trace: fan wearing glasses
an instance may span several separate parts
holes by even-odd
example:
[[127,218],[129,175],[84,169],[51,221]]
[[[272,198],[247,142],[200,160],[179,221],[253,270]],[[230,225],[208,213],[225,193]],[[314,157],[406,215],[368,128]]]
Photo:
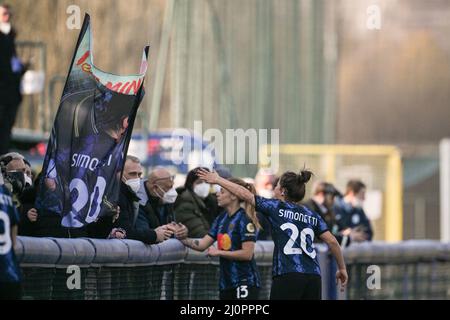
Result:
[[141,200],[140,203],[140,217],[145,217],[148,221],[151,228],[156,228],[163,225],[167,225],[171,226],[175,236],[180,233],[187,232],[186,227],[180,223],[176,223],[174,217],[174,204],[178,194],[174,187],[174,180],[175,176],[171,174],[168,170],[162,167],[157,167],[149,174],[148,179],[142,184],[142,188],[139,190],[138,195]]

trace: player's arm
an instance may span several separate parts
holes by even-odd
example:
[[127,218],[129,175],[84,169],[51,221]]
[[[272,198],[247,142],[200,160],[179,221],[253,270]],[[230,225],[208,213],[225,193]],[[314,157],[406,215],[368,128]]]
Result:
[[255,243],[254,241],[246,241],[242,243],[242,249],[234,251],[231,251],[219,250],[214,247],[210,247],[208,251],[208,255],[212,256],[216,256],[231,260],[244,261],[251,261],[252,258],[254,253]]
[[205,235],[202,239],[196,239],[188,238],[181,240],[180,241],[186,246],[194,250],[199,251],[204,251],[214,243],[214,239],[209,235]]
[[320,237],[329,247],[331,252],[335,258],[337,262],[338,266],[338,270],[336,274],[336,279],[341,281],[341,291],[347,283],[348,277],[346,269],[345,261],[339,244],[334,236],[328,230],[320,235]]
[[254,206],[255,206],[255,198],[254,194],[244,187],[234,183],[230,181],[219,176],[215,171],[211,172],[207,171],[203,169],[198,169],[196,173],[198,177],[202,179],[211,184],[217,184],[226,189],[235,195],[240,199]]

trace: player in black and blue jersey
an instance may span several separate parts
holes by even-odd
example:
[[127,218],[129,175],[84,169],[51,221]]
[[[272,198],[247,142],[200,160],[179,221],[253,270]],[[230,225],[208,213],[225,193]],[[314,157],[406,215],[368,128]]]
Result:
[[[220,257],[220,300],[253,300],[257,299],[260,285],[260,278],[254,257],[254,249],[257,235],[257,231],[260,227],[256,217],[254,207],[248,205],[245,211],[241,206],[241,200],[227,190],[222,188],[217,194],[218,205],[226,210],[216,218],[208,234],[201,239],[192,239],[188,238],[180,240],[187,246],[198,251],[203,251],[209,248],[208,255]],[[254,195],[255,191],[254,186],[239,179],[230,178],[233,184],[239,185],[250,193]],[[217,249],[211,245],[217,240]]]
[[19,218],[18,213],[13,203],[12,197],[9,191],[4,184],[2,176],[0,172],[0,300],[5,299],[20,299],[21,295],[21,273],[14,252],[14,246],[18,228],[18,222]]
[[340,247],[334,236],[330,233],[324,220],[317,214],[299,204],[305,194],[305,185],[310,179],[312,173],[308,171],[303,171],[299,174],[292,172],[285,172],[281,177],[274,191],[276,199],[268,199],[256,196],[240,185],[219,177],[217,173],[198,170],[198,176],[207,182],[213,184],[218,184],[249,204],[267,217],[272,226],[272,234],[274,243],[273,264],[273,279],[271,291],[271,299],[305,299],[312,300],[321,298],[321,280],[319,264],[313,242],[315,237],[319,237],[328,245],[338,264],[338,270],[336,274],[336,279],[341,282],[341,290],[346,284],[348,278],[344,261]]

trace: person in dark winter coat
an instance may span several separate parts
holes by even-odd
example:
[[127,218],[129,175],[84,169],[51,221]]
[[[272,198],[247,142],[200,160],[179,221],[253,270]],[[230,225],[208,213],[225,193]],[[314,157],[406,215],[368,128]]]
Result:
[[120,212],[118,220],[111,233],[111,238],[124,238],[138,240],[148,244],[152,244],[157,242],[161,242],[171,237],[175,229],[166,224],[155,227],[146,222],[144,217],[140,217],[139,202],[140,199],[137,194],[141,186],[142,167],[138,158],[131,156],[127,156],[123,171],[122,178],[119,201]]
[[372,241],[373,237],[373,229],[370,221],[366,215],[363,208],[363,203],[365,199],[366,187],[362,181],[358,180],[350,180],[347,184],[345,197],[337,199],[334,208],[336,214],[336,218],[341,229],[344,232],[350,233],[350,236],[354,242]]
[[151,172],[148,179],[141,186],[138,195],[140,198],[140,212],[143,216],[141,218],[147,220],[151,228],[156,228],[163,225],[171,224],[175,221],[173,211],[173,207],[178,195],[178,194],[174,187],[174,176],[167,170],[161,167],[158,167]]
[[[341,233],[341,229],[338,224],[333,209],[334,201],[335,197],[338,192],[332,184],[325,182],[321,181],[316,183],[313,189],[313,197],[307,200],[304,204],[306,207],[320,215],[326,223],[330,231],[336,238],[341,245],[345,236]],[[345,242],[347,245],[351,243],[347,240]],[[320,238],[316,240],[320,242]]]
[[210,194],[211,185],[196,176],[196,170],[200,168],[195,168],[188,173],[184,187],[184,188],[179,189],[179,195],[174,207],[175,220],[181,223],[187,227],[189,231],[188,237],[193,238],[202,238],[207,234],[210,229],[212,220],[214,220],[218,213],[218,207],[217,202],[214,204],[215,197]]

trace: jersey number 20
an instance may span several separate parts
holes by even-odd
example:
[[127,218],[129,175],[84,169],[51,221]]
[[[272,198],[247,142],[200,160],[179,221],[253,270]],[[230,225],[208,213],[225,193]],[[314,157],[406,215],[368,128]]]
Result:
[[292,223],[283,223],[280,227],[283,231],[287,229],[291,230],[291,235],[283,250],[284,254],[289,255],[297,254],[301,254],[304,252],[313,259],[316,257],[316,252],[313,246],[311,249],[313,250],[310,252],[308,251],[306,238],[309,234],[312,243],[314,239],[314,231],[310,228],[305,228],[301,231],[300,236],[300,248],[295,248],[293,247],[297,240],[299,235],[299,231],[296,225]]
[[[106,185],[106,181],[103,177],[99,176],[93,191],[90,196],[90,202],[86,222],[90,223],[96,220],[101,208],[100,203],[104,193]],[[71,182],[69,186],[70,192],[77,189],[78,196],[72,205],[72,214],[75,214],[82,210],[86,205],[88,203],[89,199],[88,189],[84,181],[78,178],[74,178]]]

